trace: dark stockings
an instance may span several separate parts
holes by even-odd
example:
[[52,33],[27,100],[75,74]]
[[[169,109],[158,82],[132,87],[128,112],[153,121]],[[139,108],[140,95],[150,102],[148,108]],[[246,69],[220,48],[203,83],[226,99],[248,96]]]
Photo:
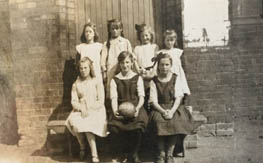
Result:
[[172,157],[173,155],[173,153],[176,142],[177,141],[176,136],[172,135],[173,136],[158,136],[158,152],[159,150],[158,157],[166,158],[164,157]]
[[128,160],[130,160],[133,162],[137,162],[138,158],[138,153],[140,149],[141,142],[142,136],[142,131],[138,129],[133,130],[129,131],[121,131],[116,127],[112,127],[112,125],[109,129],[111,133],[110,135],[110,139],[112,143],[112,154],[113,158],[124,157],[128,157]]

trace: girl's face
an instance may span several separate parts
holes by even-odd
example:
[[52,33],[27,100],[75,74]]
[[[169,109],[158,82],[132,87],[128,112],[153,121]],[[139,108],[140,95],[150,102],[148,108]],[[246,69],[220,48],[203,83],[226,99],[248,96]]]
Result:
[[82,62],[81,64],[80,62],[80,67],[79,68],[80,72],[80,76],[83,78],[87,78],[90,74],[90,71],[89,62]]
[[166,36],[165,39],[165,45],[167,49],[171,49],[175,47],[174,46],[176,42],[176,38],[174,37]]
[[140,37],[142,44],[146,44],[150,43],[152,38],[150,32],[146,31],[142,32],[141,31]]
[[116,38],[120,36],[121,36],[122,29],[120,25],[115,23],[116,24],[111,24],[110,27],[111,38]]
[[171,70],[171,65],[172,67],[171,62],[169,58],[164,58],[160,60],[159,63],[158,68],[159,72],[161,75],[165,75],[169,73]]
[[122,73],[125,74],[129,72],[132,68],[132,64],[133,64],[130,58],[128,57],[127,56],[124,60],[119,63],[120,67]]
[[91,27],[87,26],[85,29],[85,35],[87,42],[93,42],[94,41],[94,37],[95,35],[94,31]]

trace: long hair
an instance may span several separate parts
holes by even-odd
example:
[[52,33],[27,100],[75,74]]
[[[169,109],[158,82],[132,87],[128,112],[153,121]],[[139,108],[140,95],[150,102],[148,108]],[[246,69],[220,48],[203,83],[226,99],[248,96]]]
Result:
[[117,19],[111,19],[113,20],[109,20],[107,24],[108,35],[108,39],[106,45],[109,50],[110,46],[111,33],[110,30],[111,32],[111,27],[114,23],[115,24],[120,28],[122,29],[121,36],[124,37],[123,30],[123,25],[121,21]]
[[149,32],[151,36],[151,40],[150,40],[152,44],[155,38],[155,36],[154,32],[151,27],[146,25],[147,24],[142,23],[144,24],[135,24],[135,28],[137,32],[137,38],[140,42],[141,44],[142,42],[141,37],[140,37],[142,32]]
[[90,22],[88,23],[83,26],[83,30],[81,35],[80,40],[82,43],[87,43],[87,40],[85,34],[86,27],[89,27],[93,29],[94,33],[94,42],[97,42],[99,37],[98,33],[96,29],[96,25],[94,23]]
[[[174,47],[177,47],[178,45],[177,38],[178,40],[177,33],[176,34],[175,30],[171,29],[167,29],[164,33],[164,39],[167,37],[171,37],[175,39],[175,42]],[[167,47],[165,45],[164,43],[164,47]]]
[[78,66],[78,70],[80,68],[80,64],[83,63],[87,62],[89,64],[90,72],[90,76],[91,78],[95,78],[96,76],[94,70],[93,63],[90,59],[89,57],[84,57],[80,59],[77,66]]

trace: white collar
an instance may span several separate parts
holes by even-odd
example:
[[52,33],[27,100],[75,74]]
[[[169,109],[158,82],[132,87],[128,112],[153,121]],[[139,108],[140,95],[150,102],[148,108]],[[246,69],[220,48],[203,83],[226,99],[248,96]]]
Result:
[[129,79],[135,76],[137,74],[135,72],[131,71],[125,76],[123,76],[121,72],[116,75],[115,77],[117,77],[119,79]]

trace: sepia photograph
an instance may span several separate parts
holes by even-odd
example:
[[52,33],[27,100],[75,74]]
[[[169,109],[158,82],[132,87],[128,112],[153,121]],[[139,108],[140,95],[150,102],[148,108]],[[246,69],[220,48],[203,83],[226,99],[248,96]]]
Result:
[[263,157],[263,0],[0,0],[0,163],[169,163],[263,163]]

